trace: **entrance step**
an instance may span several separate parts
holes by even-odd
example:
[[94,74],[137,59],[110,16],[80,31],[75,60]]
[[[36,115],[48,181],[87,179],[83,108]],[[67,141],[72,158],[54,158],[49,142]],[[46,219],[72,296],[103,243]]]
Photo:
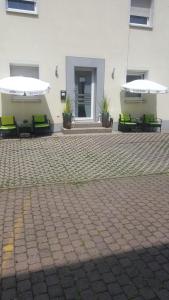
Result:
[[96,128],[100,127],[98,128],[102,127],[102,126],[101,122],[73,122],[72,124],[72,128]]
[[112,133],[112,128],[107,128],[99,126],[100,127],[90,127],[74,128],[68,129],[62,128],[62,133],[65,134],[89,134],[93,133],[97,134],[98,133]]

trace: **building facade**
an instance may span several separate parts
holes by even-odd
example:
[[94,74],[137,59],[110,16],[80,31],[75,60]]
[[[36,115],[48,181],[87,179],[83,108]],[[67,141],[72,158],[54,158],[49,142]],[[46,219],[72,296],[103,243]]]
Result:
[[71,97],[74,117],[81,122],[88,121],[98,121],[100,114],[100,104],[104,95],[109,99],[110,107],[110,112],[114,120],[114,130],[117,130],[118,117],[120,112],[128,112],[135,116],[140,116],[145,113],[153,113],[163,120],[163,129],[169,128],[169,95],[145,95],[124,93],[121,87],[125,82],[139,78],[146,78],[169,87],[169,36],[168,32],[169,22],[169,5],[168,0],[88,0],[84,2],[77,0],[31,0],[0,0],[0,26],[1,30],[0,53],[0,78],[16,75],[21,75],[34,77],[50,83],[51,87],[50,93],[42,97],[27,98],[0,94],[0,115],[13,114],[18,122],[25,120],[31,120],[31,116],[36,113],[46,113],[53,124],[54,131],[60,131],[62,124],[62,114],[64,103],[60,91],[66,91],[67,95]]

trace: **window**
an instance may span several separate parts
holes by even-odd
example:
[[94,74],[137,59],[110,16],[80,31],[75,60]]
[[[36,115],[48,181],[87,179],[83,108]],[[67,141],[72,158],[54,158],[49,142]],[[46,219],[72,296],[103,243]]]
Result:
[[[127,74],[126,78],[126,82],[129,82],[140,79],[144,79],[145,77],[145,72],[133,71],[128,71]],[[134,93],[126,92],[125,95],[126,98],[136,98],[141,99],[141,96],[143,96],[139,93]]]
[[26,13],[32,13],[37,14],[37,0],[7,0],[7,10],[10,11]]
[[130,18],[130,23],[138,24],[142,24],[147,25],[147,21],[148,21],[146,17],[137,16],[131,15]]
[[153,0],[131,0],[130,20],[130,24],[139,26],[138,25],[151,27],[152,25],[152,6]]
[[[37,65],[26,65],[14,64],[10,64],[10,76],[22,76],[35,78],[39,79],[39,66]],[[29,102],[33,101],[34,102],[38,102],[40,101],[39,96],[32,96],[28,97],[15,95],[11,95],[11,100],[15,102],[26,101],[24,102]]]
[[20,76],[31,77],[39,79],[39,67],[37,66],[28,65],[24,65],[10,64],[10,76]]

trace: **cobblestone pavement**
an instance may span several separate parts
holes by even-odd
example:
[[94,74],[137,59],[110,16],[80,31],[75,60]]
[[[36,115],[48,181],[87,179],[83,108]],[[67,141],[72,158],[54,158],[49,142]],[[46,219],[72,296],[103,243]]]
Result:
[[6,300],[103,300],[159,300],[169,300],[169,134],[149,134],[102,135],[73,136],[0,141],[0,271],[0,300]]
[[169,175],[159,175],[109,179],[80,184],[58,184],[10,189],[1,189],[0,198],[0,271],[1,275],[0,286],[1,291],[0,300],[29,300],[33,299],[38,300],[54,299],[59,300],[67,299],[78,300],[126,300],[169,299]]
[[16,187],[41,184],[48,184],[58,182],[75,182],[106,178],[143,175],[165,173],[169,173],[169,134],[148,133],[144,134],[140,134],[100,135],[66,136],[54,137],[13,140],[0,140],[0,187]]

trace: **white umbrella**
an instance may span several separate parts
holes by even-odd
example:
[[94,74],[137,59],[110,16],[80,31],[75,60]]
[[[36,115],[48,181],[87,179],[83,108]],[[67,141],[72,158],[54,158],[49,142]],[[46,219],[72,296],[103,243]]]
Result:
[[29,77],[17,76],[11,76],[13,77],[8,77],[0,80],[0,92],[6,94],[10,94],[22,96],[37,96],[46,94],[49,91],[50,87],[49,83],[41,81],[41,80]]
[[150,94],[159,94],[168,93],[168,88],[155,82],[147,80],[136,80],[129,82],[123,85],[122,88],[124,90],[133,93]]

